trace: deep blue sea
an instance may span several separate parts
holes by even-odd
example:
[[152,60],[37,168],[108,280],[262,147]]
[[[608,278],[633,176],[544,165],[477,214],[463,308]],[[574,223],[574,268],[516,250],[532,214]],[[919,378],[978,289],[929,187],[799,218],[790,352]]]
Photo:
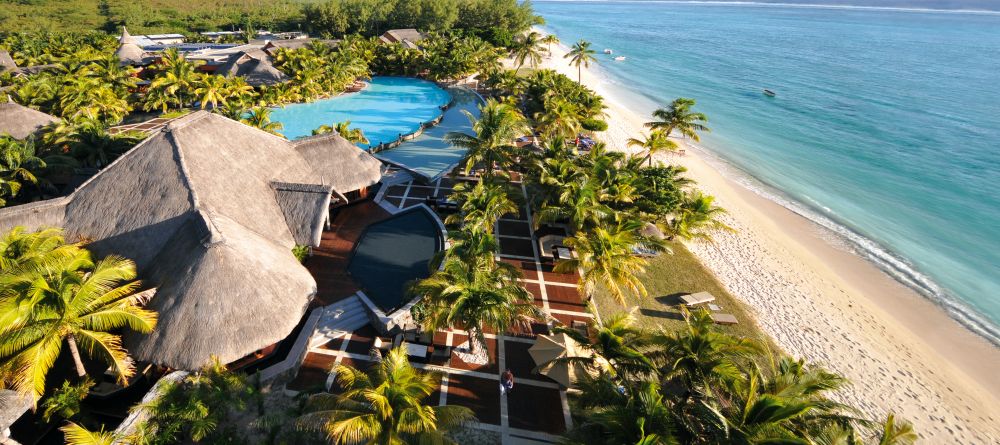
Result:
[[[996,342],[1000,341],[1000,143],[1000,14],[908,11],[670,2],[534,1],[535,10],[546,19],[545,28],[567,43],[586,38],[598,52],[607,47],[628,59],[619,63],[599,53],[599,68],[610,82],[625,88],[627,103],[643,115],[679,96],[696,98],[699,109],[709,115],[713,132],[703,137],[701,146],[732,166],[762,193],[840,233],[854,250],[941,305],[972,329]],[[774,99],[761,94],[763,87],[776,91]]]

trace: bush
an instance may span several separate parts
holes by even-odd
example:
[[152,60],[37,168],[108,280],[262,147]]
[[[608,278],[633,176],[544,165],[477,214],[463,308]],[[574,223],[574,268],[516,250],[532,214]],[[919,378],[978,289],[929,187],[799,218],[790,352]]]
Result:
[[595,132],[599,132],[606,131],[608,127],[607,122],[603,120],[591,118],[581,120],[581,125],[584,130]]

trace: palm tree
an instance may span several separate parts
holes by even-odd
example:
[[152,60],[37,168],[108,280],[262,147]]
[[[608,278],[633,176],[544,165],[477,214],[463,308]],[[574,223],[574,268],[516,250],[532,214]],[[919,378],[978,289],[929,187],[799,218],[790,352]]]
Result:
[[600,320],[592,319],[587,334],[564,326],[557,327],[553,332],[566,334],[592,353],[587,357],[575,357],[556,359],[560,361],[582,363],[594,369],[605,365],[603,370],[612,376],[629,380],[637,380],[642,377],[649,376],[657,372],[654,364],[641,352],[648,343],[648,336],[633,326],[636,320],[634,314],[637,307],[630,311],[611,315]]
[[467,111],[463,111],[471,122],[474,136],[459,132],[449,132],[446,136],[446,140],[456,146],[467,150],[465,162],[464,172],[467,176],[477,164],[485,164],[484,176],[491,177],[496,166],[503,170],[512,165],[516,148],[513,144],[514,139],[528,132],[528,128],[524,118],[517,109],[507,104],[498,102],[493,99],[488,99],[486,103],[479,107],[481,115],[477,118]]
[[550,137],[572,138],[579,133],[582,128],[581,115],[580,108],[574,103],[557,96],[553,96],[544,100],[544,110],[536,113],[533,117],[539,130]]
[[662,131],[653,131],[643,139],[629,138],[627,141],[628,146],[634,146],[642,148],[646,150],[646,154],[645,158],[649,161],[649,166],[652,167],[652,156],[657,153],[663,151],[677,151],[678,145],[667,137]]
[[270,119],[271,109],[264,106],[258,106],[250,109],[247,116],[240,121],[248,125],[278,136],[284,136],[277,130],[281,130],[284,126],[279,122],[272,122]]
[[691,111],[692,108],[696,103],[694,99],[684,98],[676,98],[668,107],[657,109],[652,115],[659,120],[645,123],[645,126],[653,129],[662,131],[667,137],[671,136],[676,129],[682,136],[688,137],[696,141],[701,141],[698,132],[710,132],[710,129],[704,124],[709,120],[705,114]]
[[200,75],[194,94],[199,98],[201,110],[210,107],[214,110],[221,102],[224,106],[227,102],[229,83],[225,77],[218,75]]
[[439,406],[425,404],[425,400],[438,386],[437,376],[421,372],[410,366],[405,350],[397,348],[390,351],[383,359],[365,372],[349,366],[339,365],[334,369],[337,384],[345,391],[341,394],[320,393],[310,397],[306,409],[308,413],[298,418],[296,424],[300,429],[325,431],[332,444],[396,444],[455,443],[443,433],[463,422],[474,420],[472,410],[459,406]]
[[538,32],[532,31],[523,35],[516,39],[512,54],[517,64],[515,70],[515,74],[526,61],[534,68],[540,63],[542,58],[541,53],[541,36]]
[[455,186],[454,191],[450,198],[459,204],[460,213],[449,215],[445,222],[449,224],[461,223],[463,228],[491,233],[497,220],[505,214],[516,214],[519,210],[518,205],[511,198],[505,185],[497,182],[488,182],[481,178],[471,189],[466,183],[461,183]]
[[717,231],[726,231],[731,232],[736,231],[718,219],[722,215],[727,213],[725,209],[714,205],[714,196],[704,195],[697,189],[686,194],[668,225],[670,234],[668,239],[679,237],[686,240],[700,240],[714,242],[711,233]]
[[[24,227],[18,226],[5,233],[0,239],[0,273],[9,274],[17,274],[19,269],[29,269],[45,267],[62,259],[79,256],[82,250],[78,244],[66,244],[62,230],[55,228],[49,228],[27,233]],[[0,316],[9,315],[0,312]],[[1,323],[4,327],[10,323]]]
[[645,270],[648,261],[633,254],[633,247],[643,245],[643,241],[636,235],[642,223],[632,220],[624,221],[606,221],[588,231],[580,232],[574,237],[565,239],[566,245],[574,249],[577,257],[560,261],[554,269],[559,272],[574,272],[578,269],[583,270],[579,282],[580,291],[589,296],[598,286],[607,289],[618,303],[624,305],[627,293],[636,294],[644,298],[648,294],[639,277]]
[[30,140],[22,143],[11,138],[0,136],[0,207],[7,205],[9,199],[16,199],[24,185],[37,186],[43,181],[42,174],[47,165],[44,160],[36,156],[34,142]]
[[69,422],[68,424],[59,428],[64,433],[65,443],[68,445],[114,445],[128,442],[125,438],[117,434],[113,431],[104,431],[103,428],[96,432],[87,430],[87,429],[73,422]]
[[581,40],[574,44],[572,48],[563,58],[570,58],[570,63],[578,68],[578,83],[582,83],[582,67],[589,67],[590,62],[597,60],[593,55],[597,53],[591,47],[591,43],[585,40]]
[[482,355],[486,341],[483,330],[488,328],[498,332],[506,332],[515,326],[524,326],[539,315],[531,294],[518,283],[519,272],[509,264],[495,261],[492,252],[472,258],[448,255],[437,272],[410,287],[410,293],[423,296],[416,311],[425,330],[432,331],[442,328],[462,328],[468,331],[470,348],[475,355]]
[[627,382],[626,386],[601,376],[597,378],[585,378],[581,385],[581,404],[586,408],[581,416],[583,420],[567,433],[569,443],[590,444],[612,444],[663,445],[679,443],[673,434],[675,414],[669,400],[665,397],[658,383],[645,381]]
[[339,122],[332,125],[322,125],[318,128],[312,131],[313,135],[325,134],[335,132],[352,143],[369,144],[369,140],[365,136],[363,130],[359,128],[350,128],[351,121],[348,120],[343,122]]
[[916,443],[919,437],[910,423],[902,420],[897,422],[893,413],[889,413],[883,423],[882,421],[880,433],[878,437],[878,445],[911,445]]
[[171,106],[182,107],[189,103],[200,76],[195,71],[195,65],[189,62],[173,47],[163,52],[159,65],[162,70],[150,83],[147,93],[145,108],[148,111],[159,107],[165,112]]
[[653,335],[652,342],[654,350],[649,353],[650,358],[660,365],[660,371],[666,380],[679,382],[690,395],[703,398],[719,394],[722,389],[730,387],[733,383],[743,381],[747,378],[741,371],[741,365],[755,353],[759,352],[759,346],[753,341],[720,333],[716,329],[709,313],[703,310],[692,313],[683,310],[686,322],[686,328],[672,332],[663,331]]
[[9,324],[0,327],[0,368],[9,371],[3,376],[19,391],[40,398],[45,389],[45,377],[59,355],[64,341],[68,344],[78,374],[81,378],[87,374],[80,355],[81,349],[92,357],[108,364],[122,381],[133,374],[133,367],[121,345],[121,337],[112,333],[124,327],[140,333],[150,333],[158,321],[155,313],[141,308],[146,298],[145,293],[135,293],[141,283],[133,280],[136,275],[134,262],[113,255],[94,263],[85,255],[74,255],[44,269],[0,277],[0,313],[14,313]]
[[540,43],[548,45],[547,51],[551,57],[551,46],[554,44],[558,44],[560,41],[555,34],[549,34],[541,38]]

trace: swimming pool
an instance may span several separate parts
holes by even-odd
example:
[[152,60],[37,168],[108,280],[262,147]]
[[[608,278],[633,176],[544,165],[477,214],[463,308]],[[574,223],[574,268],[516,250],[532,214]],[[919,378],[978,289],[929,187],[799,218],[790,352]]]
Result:
[[434,255],[443,249],[444,241],[441,226],[425,207],[416,207],[404,211],[384,220],[369,226],[356,245],[347,270],[361,287],[368,299],[386,314],[406,304],[409,300],[406,289],[410,282],[430,276],[429,264]]
[[449,92],[454,100],[454,105],[445,112],[439,124],[424,131],[421,135],[394,148],[378,152],[375,156],[384,161],[397,165],[428,180],[433,180],[449,171],[465,157],[466,149],[454,146],[444,139],[449,132],[460,132],[472,134],[472,127],[466,112],[477,118],[479,117],[479,106],[483,101],[475,92],[466,88],[450,88]]
[[275,108],[270,116],[272,120],[283,124],[281,133],[290,140],[310,136],[313,130],[321,126],[350,120],[352,128],[361,128],[372,145],[396,140],[399,135],[413,133],[423,123],[434,119],[441,115],[440,107],[448,104],[451,99],[449,93],[432,82],[420,79],[403,77],[373,77],[366,88],[361,91],[309,103],[289,104],[282,108]]

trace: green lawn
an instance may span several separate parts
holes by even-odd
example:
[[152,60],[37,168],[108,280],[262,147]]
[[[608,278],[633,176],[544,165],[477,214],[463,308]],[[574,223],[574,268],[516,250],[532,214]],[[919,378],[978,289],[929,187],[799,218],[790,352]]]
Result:
[[745,305],[728,293],[711,271],[704,267],[698,259],[679,242],[671,242],[670,246],[674,253],[669,255],[665,253],[649,260],[649,266],[641,278],[649,294],[647,298],[631,296],[627,299],[625,307],[619,304],[603,289],[597,289],[593,300],[601,316],[605,316],[638,307],[635,313],[638,326],[649,329],[656,329],[662,326],[670,331],[684,326],[684,320],[678,305],[680,295],[702,291],[708,291],[716,297],[715,303],[722,308],[721,312],[733,314],[739,320],[739,324],[731,326],[719,326],[721,331],[740,336],[758,339],[777,352],[774,342],[756,324]]

